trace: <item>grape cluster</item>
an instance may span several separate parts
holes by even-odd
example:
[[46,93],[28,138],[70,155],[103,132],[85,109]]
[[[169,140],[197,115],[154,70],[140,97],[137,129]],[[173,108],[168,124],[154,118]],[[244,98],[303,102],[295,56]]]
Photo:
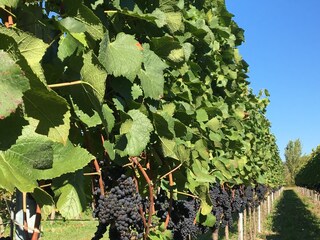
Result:
[[[199,200],[190,197],[186,199],[180,200],[172,200],[171,212],[170,221],[169,219],[168,229],[173,231],[173,239],[177,240],[181,240],[198,239],[197,236],[203,233],[208,229],[196,223],[195,220],[198,209],[199,211],[200,204]],[[170,201],[166,194],[164,190],[160,190],[156,197],[155,202],[155,209],[157,213],[157,217],[164,222],[168,214],[169,207]]]
[[[170,203],[169,204],[169,199],[163,190],[161,189],[159,193],[156,197],[155,200],[155,208],[157,215],[157,216],[161,221],[165,221],[166,217],[167,217]],[[149,207],[148,204],[147,207]]]
[[197,239],[197,236],[205,231],[203,227],[196,223],[195,222],[196,215],[198,210],[200,206],[199,202],[195,198],[190,198],[186,200],[178,200],[173,202],[171,217],[169,225],[169,229],[173,229],[173,235],[174,233],[173,239],[180,240]]
[[268,189],[267,188],[265,185],[259,184],[258,184],[255,189],[256,194],[259,202],[260,202],[264,199]]
[[246,204],[243,200],[241,192],[242,191],[238,188],[234,189],[233,190],[233,199],[231,204],[232,208],[232,212],[239,213],[243,212],[246,206]]
[[246,186],[244,189],[244,195],[243,200],[246,204],[247,207],[254,206],[254,188],[253,190],[252,186]]
[[94,215],[99,218],[99,223],[98,230],[95,235],[94,239],[101,239],[101,230],[104,230],[102,226],[106,226],[110,225],[109,236],[112,239],[128,240],[141,239],[143,236],[143,224],[139,209],[141,205],[141,199],[140,195],[136,191],[135,183],[132,178],[122,174],[120,178],[117,181],[117,185],[111,188],[110,192],[105,196],[101,195],[98,201],[98,205],[95,210]]
[[232,209],[230,193],[225,189],[221,188],[219,184],[214,184],[210,186],[209,194],[213,207],[212,213],[216,218],[216,222],[214,227],[215,229],[219,227],[221,224],[221,227],[225,227],[227,225],[231,226],[233,222],[232,217]]

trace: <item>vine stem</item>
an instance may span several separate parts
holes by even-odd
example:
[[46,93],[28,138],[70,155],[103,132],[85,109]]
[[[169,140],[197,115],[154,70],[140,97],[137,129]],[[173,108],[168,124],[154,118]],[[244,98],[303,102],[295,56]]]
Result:
[[[169,223],[171,215],[173,200],[173,189],[171,188],[170,190],[170,194],[169,207],[167,216],[166,217],[165,224],[164,226],[166,230]],[[174,185],[172,172],[174,171],[170,171],[168,175],[169,181],[170,188],[171,187]]]
[[23,204],[22,202],[23,210],[23,227],[26,239],[28,240],[29,238],[27,218],[27,212],[26,214],[27,208],[27,202],[26,204],[27,198],[27,194],[26,192],[22,192],[23,200],[22,198]]
[[105,10],[104,13],[109,14],[109,13],[113,14],[119,12],[115,10]]
[[138,157],[130,157],[129,160],[133,162],[138,168],[141,172],[148,184],[149,188],[149,201],[150,199],[149,208],[148,222],[147,224],[144,239],[146,240],[148,236],[152,220],[153,210],[154,201],[153,190],[153,184],[148,175],[138,160]]
[[194,195],[182,192],[174,190],[173,191],[173,192],[178,194],[192,197],[196,199],[199,199],[199,197]]
[[49,84],[48,86],[49,88],[53,88],[64,87],[74,85],[85,84],[85,82],[80,80],[76,80],[78,81],[69,82],[61,83],[53,84]]
[[101,173],[99,172],[91,172],[87,173],[83,173],[84,176],[90,176],[99,175],[100,177]]
[[17,18],[15,14],[14,14],[10,11],[4,7],[1,6],[0,8],[6,12],[10,15],[11,15],[16,18]]
[[[170,174],[171,174],[177,170],[182,166],[182,164],[181,162],[178,166],[171,170],[167,173],[160,177],[160,179],[162,179],[168,176],[169,175],[170,176]],[[169,178],[170,181],[170,177],[169,176]]]
[[[99,175],[99,185],[101,193],[100,193],[101,195],[105,195],[104,186],[102,178],[101,171],[99,164],[96,158],[93,160],[93,164],[96,171]],[[90,140],[86,131],[82,124],[80,124],[82,130],[84,134],[86,144],[90,152],[90,149],[92,149],[91,145]],[[92,189],[93,187],[93,180],[92,182]]]
[[48,184],[39,185],[40,188],[43,188],[52,186],[52,183],[48,183]]
[[[145,216],[141,205],[139,207],[139,211],[143,221],[144,226],[146,229],[147,224]],[[139,193],[139,190],[138,181],[135,173],[134,176],[134,180],[136,188],[136,192]]]
[[93,161],[93,163],[97,173],[99,173],[99,185],[101,193],[101,195],[105,195],[104,188],[104,186],[102,178],[101,171],[100,167],[96,158]]
[[38,240],[39,238],[40,229],[38,228],[40,228],[41,216],[41,209],[39,205],[37,203],[36,210],[36,216],[35,220],[34,229],[31,240]]

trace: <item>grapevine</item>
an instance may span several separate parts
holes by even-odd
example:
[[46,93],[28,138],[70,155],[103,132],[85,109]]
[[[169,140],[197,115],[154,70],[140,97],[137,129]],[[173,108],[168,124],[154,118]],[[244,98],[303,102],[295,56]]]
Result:
[[[232,225],[234,213],[243,212],[247,206],[253,207],[263,200],[267,193],[283,184],[283,166],[269,120],[265,117],[270,95],[267,90],[254,94],[247,79],[248,65],[240,54],[238,48],[244,40],[243,30],[237,26],[222,0],[184,1],[87,1],[57,0],[40,2],[0,1],[0,17],[3,23],[0,27],[0,88],[4,94],[0,98],[0,140],[0,187],[12,193],[17,190],[30,194],[42,207],[55,205],[61,216],[67,219],[79,218],[89,199],[93,200],[93,215],[99,222],[94,239],[100,239],[107,230],[114,239],[147,239],[151,236],[155,239],[195,239],[205,232]],[[43,180],[51,182],[49,188],[41,188],[38,183]],[[73,199],[65,197],[74,192]]]

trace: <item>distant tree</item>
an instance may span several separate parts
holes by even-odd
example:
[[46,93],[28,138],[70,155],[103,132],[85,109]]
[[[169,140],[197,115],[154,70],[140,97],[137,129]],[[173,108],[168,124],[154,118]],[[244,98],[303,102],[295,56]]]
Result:
[[290,140],[285,149],[285,154],[286,164],[289,174],[288,181],[289,179],[289,184],[293,184],[294,183],[294,179],[300,168],[302,167],[304,158],[301,158],[302,151],[302,147],[301,143],[299,139],[296,139],[298,140],[292,141]]

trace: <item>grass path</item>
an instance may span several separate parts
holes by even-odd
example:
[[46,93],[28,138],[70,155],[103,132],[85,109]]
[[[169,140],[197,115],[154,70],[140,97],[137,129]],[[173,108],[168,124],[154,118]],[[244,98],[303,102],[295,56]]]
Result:
[[308,198],[298,196],[296,192],[292,189],[288,189],[284,191],[282,197],[276,205],[274,210],[272,214],[268,220],[269,225],[269,229],[272,233],[266,235],[264,239],[269,240],[320,240],[320,216],[315,216],[314,211],[319,213],[319,209],[316,208]]

